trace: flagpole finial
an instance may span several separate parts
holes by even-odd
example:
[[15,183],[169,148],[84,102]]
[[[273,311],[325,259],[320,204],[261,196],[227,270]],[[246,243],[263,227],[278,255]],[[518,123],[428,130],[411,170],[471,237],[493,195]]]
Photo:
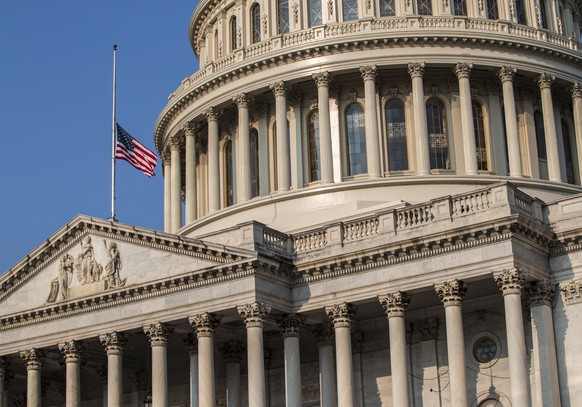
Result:
[[117,44],[114,44],[113,46],[113,50],[117,50]]

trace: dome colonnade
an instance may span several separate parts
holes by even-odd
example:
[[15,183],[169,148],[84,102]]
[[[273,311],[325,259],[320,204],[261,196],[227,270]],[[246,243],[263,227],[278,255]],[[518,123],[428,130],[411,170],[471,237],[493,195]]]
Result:
[[[523,2],[527,17],[521,25],[512,11],[497,7],[499,20],[488,19],[484,7],[470,2],[448,2],[449,10],[440,6],[432,8],[433,15],[418,15],[418,5],[412,7],[413,13],[395,11],[394,16],[371,15],[372,20],[329,21],[320,26],[300,25],[278,34],[270,28],[257,44],[267,44],[261,53],[255,53],[248,35],[229,36],[222,25],[232,15],[243,22],[242,5],[204,3],[195,11],[191,24],[192,45],[202,61],[200,71],[182,83],[157,121],[156,145],[163,158],[165,182],[165,230],[174,232],[208,215],[235,204],[301,189],[359,180],[387,182],[401,176],[429,177],[433,175],[492,176],[508,176],[518,179],[543,179],[560,183],[580,184],[581,172],[582,97],[579,73],[580,58],[574,4],[566,2],[558,8],[548,6],[543,25],[532,15],[540,10],[538,2]],[[235,37],[243,41],[234,48],[220,47],[221,52],[211,52],[210,37],[222,42]],[[450,7],[465,11],[455,15]],[[559,17],[558,9],[570,11]],[[213,26],[218,35],[208,35]],[[570,22],[563,29],[566,14]]]

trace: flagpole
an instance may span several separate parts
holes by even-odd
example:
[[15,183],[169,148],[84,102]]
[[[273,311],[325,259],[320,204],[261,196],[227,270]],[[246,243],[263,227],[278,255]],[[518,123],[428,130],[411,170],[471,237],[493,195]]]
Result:
[[116,216],[115,203],[116,197],[115,193],[116,173],[116,162],[115,158],[116,146],[116,63],[117,45],[113,44],[113,66],[112,105],[112,158],[111,156],[112,164],[112,180],[111,203],[111,216],[110,220],[117,221]]

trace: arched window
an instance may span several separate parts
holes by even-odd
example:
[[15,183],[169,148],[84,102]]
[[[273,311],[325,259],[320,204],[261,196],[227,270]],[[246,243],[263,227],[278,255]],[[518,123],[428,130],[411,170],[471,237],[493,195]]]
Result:
[[310,27],[315,27],[313,26],[321,25],[323,21],[322,18],[322,5],[321,0],[308,0],[309,2],[309,19]]
[[250,154],[250,165],[251,187],[251,198],[253,198],[260,195],[259,165],[259,150],[258,131],[252,127],[249,132]]
[[224,149],[224,163],[225,172],[224,170],[225,183],[224,181],[225,189],[225,202],[226,206],[230,206],[234,204],[234,197],[233,166],[232,141],[228,140],[225,144]]
[[308,139],[309,149],[308,153],[309,159],[309,166],[310,182],[321,180],[320,159],[320,148],[319,125],[319,119],[318,110],[313,110],[310,114],[307,121],[308,123]]
[[525,10],[523,2],[523,0],[515,0],[515,13],[517,18],[517,22],[524,25],[527,24]]
[[449,169],[450,165],[447,128],[446,123],[446,115],[443,103],[438,98],[432,98],[427,101],[426,106],[427,120],[429,143],[429,150],[431,169]]
[[347,109],[345,118],[346,122],[347,159],[348,175],[354,175],[367,173],[366,141],[365,136],[365,130],[364,109],[357,103],[353,103]]
[[477,102],[472,102],[473,118],[473,124],[475,136],[476,148],[477,162],[478,170],[483,171],[487,171],[488,169],[487,150],[485,142],[485,135],[483,117],[483,109],[481,105]]
[[280,34],[289,32],[289,0],[278,0],[278,31]]
[[396,15],[395,10],[395,0],[380,0],[380,16],[394,16]]
[[417,8],[417,13],[420,15],[432,15],[432,0],[416,0]]
[[260,5],[256,2],[251,9],[251,21],[252,39],[252,43],[256,43],[261,41],[261,32],[260,9]]
[[567,182],[571,184],[575,184],[574,171],[574,163],[571,146],[570,139],[570,135],[569,128],[567,124],[564,120],[561,120],[561,125],[563,142],[564,152],[564,157],[566,169],[566,174]]
[[547,20],[547,16],[545,0],[539,0],[539,10],[540,16],[539,14],[539,19],[541,26],[541,28],[547,29],[548,27]]
[[343,0],[342,5],[343,3],[343,21],[349,21],[358,19],[358,0]]
[[486,4],[485,2],[486,7],[487,17],[488,19],[497,20],[499,17],[498,9],[497,0],[486,0]]
[[502,403],[498,400],[493,398],[489,398],[479,403],[478,407],[504,407]]
[[534,122],[536,137],[537,148],[538,158],[540,177],[542,179],[549,179],[548,171],[547,158],[546,144],[545,137],[545,131],[543,117],[542,113],[539,110],[534,113]]
[[237,25],[236,16],[232,16],[230,23],[230,32],[231,46],[231,50],[233,51],[237,49]]
[[390,171],[408,170],[407,144],[406,137],[406,130],[404,104],[401,99],[392,99],[387,102],[385,109],[386,119],[387,148],[388,150],[388,166]]
[[466,1],[464,0],[453,0],[452,5],[452,14],[458,16],[467,16],[467,12]]

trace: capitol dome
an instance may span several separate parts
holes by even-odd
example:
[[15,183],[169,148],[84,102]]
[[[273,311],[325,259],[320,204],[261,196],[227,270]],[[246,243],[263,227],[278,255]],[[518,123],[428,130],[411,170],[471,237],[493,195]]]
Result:
[[582,354],[579,350],[582,327],[582,4],[577,0],[201,0],[190,19],[189,40],[201,66],[172,93],[154,128],[154,141],[164,166],[164,232],[82,216],[74,219],[0,278],[0,407],[26,402],[28,406],[66,406],[335,407],[501,407],[579,406],[582,401]]

